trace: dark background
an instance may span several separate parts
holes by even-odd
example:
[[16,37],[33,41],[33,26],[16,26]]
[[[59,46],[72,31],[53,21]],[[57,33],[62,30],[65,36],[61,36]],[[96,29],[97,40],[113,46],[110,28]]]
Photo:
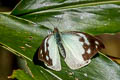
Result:
[[[1,47],[0,48],[0,80],[11,80],[13,79],[8,79],[8,75],[9,77],[12,73],[13,69],[15,69],[19,68],[17,62],[18,59],[17,58],[15,55]],[[20,0],[0,0],[0,12],[10,12]]]
[[20,0],[0,0],[0,12],[3,11],[11,11]]

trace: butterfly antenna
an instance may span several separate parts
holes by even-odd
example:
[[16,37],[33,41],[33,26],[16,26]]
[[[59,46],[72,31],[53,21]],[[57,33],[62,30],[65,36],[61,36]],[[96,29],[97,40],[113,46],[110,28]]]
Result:
[[61,24],[59,23],[63,23],[62,22],[61,18],[63,18],[63,14],[62,17],[58,19],[58,23],[59,21],[58,26]]
[[[62,21],[62,20],[59,19],[63,18],[63,14],[62,17],[57,19],[57,22],[59,22],[57,26],[59,26]],[[54,27],[55,30],[56,27],[52,22],[51,23],[49,19],[47,19],[50,24]]]
[[57,27],[53,24],[52,25],[52,21],[51,23],[49,19],[47,19],[50,24],[55,28]]

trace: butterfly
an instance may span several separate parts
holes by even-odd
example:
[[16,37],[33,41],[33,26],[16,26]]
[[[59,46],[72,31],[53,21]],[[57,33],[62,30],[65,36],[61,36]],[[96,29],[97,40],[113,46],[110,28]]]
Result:
[[73,31],[65,32],[61,32],[57,29],[59,28],[54,28],[54,31],[44,38],[43,42],[42,43],[39,48],[37,55],[38,55],[38,60],[43,61],[47,67],[51,69],[56,71],[60,71],[61,69],[61,64],[60,57],[61,55],[64,59],[64,60],[70,69],[74,69],[72,70],[78,69],[87,65],[91,62],[91,58],[100,50],[103,48],[104,48],[104,44],[99,40],[93,36],[89,34],[83,32]]

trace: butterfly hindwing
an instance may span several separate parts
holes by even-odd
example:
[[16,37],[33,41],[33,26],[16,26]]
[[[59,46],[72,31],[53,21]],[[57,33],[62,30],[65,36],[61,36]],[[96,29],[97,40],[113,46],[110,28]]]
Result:
[[90,63],[91,60],[89,59],[92,57],[97,53],[97,51],[103,47],[103,44],[98,40],[92,36],[84,33],[76,32],[73,31],[71,32],[62,33],[62,34],[61,38],[62,36],[63,45],[65,49],[66,53],[66,56],[65,61],[68,66],[72,69],[77,69],[82,67]]
[[57,71],[61,70],[60,56],[59,53],[55,38],[54,37],[53,35],[50,35],[46,37],[42,43],[39,49],[38,55],[38,59],[46,63],[45,64],[45,65],[50,68]]

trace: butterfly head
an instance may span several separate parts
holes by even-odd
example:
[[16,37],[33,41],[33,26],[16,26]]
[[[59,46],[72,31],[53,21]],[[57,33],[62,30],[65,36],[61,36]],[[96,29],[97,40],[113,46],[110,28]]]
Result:
[[56,28],[55,27],[53,33],[58,33],[60,31]]

